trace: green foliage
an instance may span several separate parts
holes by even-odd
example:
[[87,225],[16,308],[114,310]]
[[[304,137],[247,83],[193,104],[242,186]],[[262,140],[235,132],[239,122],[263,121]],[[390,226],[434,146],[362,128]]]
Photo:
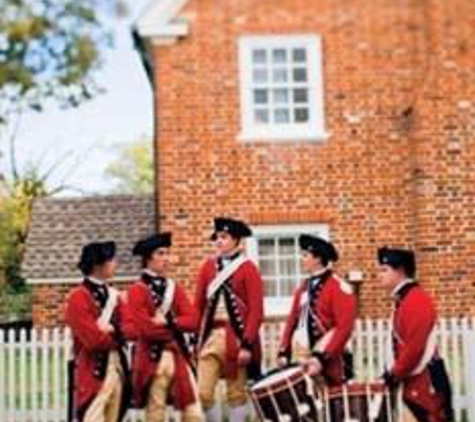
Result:
[[8,196],[3,198],[0,202],[0,262],[3,269],[3,276],[9,286],[15,290],[22,290],[25,288],[24,281],[20,273],[21,265],[30,219],[33,202],[36,198],[48,195],[45,181],[34,171],[30,171],[22,177],[12,182],[8,187]]
[[0,123],[7,123],[10,116],[25,108],[41,111],[48,100],[57,100],[61,106],[76,106],[95,95],[99,89],[93,77],[101,62],[101,50],[110,44],[110,33],[104,25],[105,18],[113,12],[114,0],[0,0]]
[[31,286],[24,286],[20,289],[9,284],[0,287],[0,322],[7,322],[17,320],[26,320],[31,319],[32,303],[32,297]]
[[118,193],[139,194],[145,194],[153,192],[154,178],[154,166],[152,141],[145,140],[137,143],[131,144],[125,146],[117,147],[118,153],[116,160],[109,165],[106,170],[106,175],[115,181],[115,186],[114,191]]

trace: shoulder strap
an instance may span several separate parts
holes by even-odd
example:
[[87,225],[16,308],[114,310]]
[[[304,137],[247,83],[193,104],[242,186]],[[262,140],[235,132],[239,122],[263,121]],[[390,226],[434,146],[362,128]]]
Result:
[[167,286],[164,295],[162,304],[158,307],[156,312],[165,315],[167,315],[171,308],[175,294],[176,288],[176,283],[171,279],[167,279]]
[[105,324],[110,322],[119,298],[119,292],[116,288],[108,287],[108,293],[109,293],[107,301],[97,321],[99,323]]
[[248,257],[240,256],[234,260],[227,266],[222,270],[216,274],[215,278],[211,281],[207,288],[206,295],[209,300],[223,284],[226,280],[230,278],[244,263],[248,261]]

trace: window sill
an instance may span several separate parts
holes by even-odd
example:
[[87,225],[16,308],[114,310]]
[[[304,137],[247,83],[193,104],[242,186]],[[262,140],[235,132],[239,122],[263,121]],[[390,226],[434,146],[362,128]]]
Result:
[[330,134],[326,132],[311,133],[305,134],[297,134],[269,133],[268,134],[248,132],[241,132],[237,137],[238,141],[245,143],[262,142],[270,143],[274,142],[278,143],[293,142],[297,143],[302,142],[320,143],[326,141],[330,138]]
[[268,297],[264,299],[265,303],[264,302],[265,310],[265,316],[273,318],[284,317],[288,316],[290,312],[292,306],[292,302],[293,298],[291,297],[279,298],[268,298]]

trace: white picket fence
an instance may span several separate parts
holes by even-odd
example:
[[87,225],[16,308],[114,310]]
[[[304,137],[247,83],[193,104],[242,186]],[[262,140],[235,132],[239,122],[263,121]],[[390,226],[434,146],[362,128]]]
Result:
[[[0,332],[0,422],[64,422],[66,418],[66,362],[71,340],[68,329],[57,328],[53,329],[32,330],[28,339],[26,331],[22,331],[18,337],[12,332]],[[461,319],[444,319],[439,322],[438,331],[440,349],[447,363],[454,389],[454,405],[458,422],[475,422],[475,320],[467,318]],[[359,320],[352,341],[352,349],[354,353],[357,381],[371,381],[380,375],[391,358],[391,346],[387,320]],[[264,367],[271,368],[275,367],[275,358],[282,332],[283,322],[276,320],[266,322],[263,328],[264,350]],[[128,420],[133,422],[142,419],[140,412],[130,412]]]

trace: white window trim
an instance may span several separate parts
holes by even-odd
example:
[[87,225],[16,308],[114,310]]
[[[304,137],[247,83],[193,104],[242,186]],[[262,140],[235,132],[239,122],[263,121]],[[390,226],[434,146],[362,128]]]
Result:
[[[253,236],[246,239],[246,245],[247,256],[258,265],[258,253],[257,249],[258,245],[257,241],[259,237],[267,236],[271,236],[299,235],[305,233],[318,235],[325,239],[329,239],[329,228],[327,224],[287,224],[285,225],[265,225],[252,227],[253,232]],[[273,297],[269,298],[265,298],[265,313],[266,317],[272,317],[288,315],[292,305],[292,297]]]
[[[254,36],[244,36],[239,39],[239,47],[240,89],[241,113],[241,132],[237,139],[244,141],[287,141],[291,140],[298,141],[325,141],[329,136],[325,129],[324,111],[325,109],[323,89],[323,74],[322,43],[321,36],[314,34],[304,35]],[[259,48],[268,49],[283,47],[292,48],[290,47],[304,46],[308,54],[309,72],[309,99],[310,121],[306,124],[298,124],[261,126],[254,123],[253,111],[252,88],[252,51]]]

